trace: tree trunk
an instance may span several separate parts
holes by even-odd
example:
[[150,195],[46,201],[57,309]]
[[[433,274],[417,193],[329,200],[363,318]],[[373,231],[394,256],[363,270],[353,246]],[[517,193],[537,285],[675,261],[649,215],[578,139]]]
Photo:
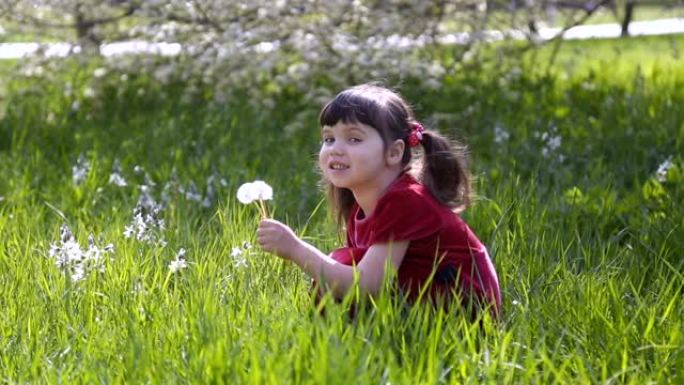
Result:
[[629,36],[629,24],[630,24],[634,14],[634,9],[636,5],[636,0],[626,0],[624,6],[625,11],[621,26],[621,37],[625,37]]

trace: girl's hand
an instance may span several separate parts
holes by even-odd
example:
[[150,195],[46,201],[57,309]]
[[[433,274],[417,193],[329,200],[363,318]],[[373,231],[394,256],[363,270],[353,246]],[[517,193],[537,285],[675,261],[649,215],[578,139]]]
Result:
[[271,219],[263,219],[260,224],[257,230],[257,240],[262,249],[286,259],[292,259],[301,241],[291,229],[286,225],[278,221]]

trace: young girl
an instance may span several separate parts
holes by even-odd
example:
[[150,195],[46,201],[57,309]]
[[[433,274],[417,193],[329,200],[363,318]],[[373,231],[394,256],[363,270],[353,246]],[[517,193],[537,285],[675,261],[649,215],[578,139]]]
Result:
[[[469,205],[470,177],[463,148],[453,148],[449,141],[434,131],[426,131],[414,117],[411,109],[401,97],[392,91],[375,85],[360,85],[341,92],[323,108],[320,117],[322,141],[318,164],[327,187],[329,200],[339,222],[346,222],[347,246],[328,255],[297,237],[289,227],[275,220],[264,218],[257,231],[258,242],[264,250],[294,262],[317,282],[327,284],[335,297],[340,298],[353,286],[356,272],[360,291],[372,295],[379,294],[388,266],[397,270],[398,287],[408,299],[415,299],[424,291],[423,297],[434,299],[440,297],[448,299],[455,294],[464,306],[488,307],[495,317],[500,313],[501,301],[497,275],[485,247],[466,224],[456,213]],[[422,157],[415,178],[412,167],[412,150],[422,146]]]

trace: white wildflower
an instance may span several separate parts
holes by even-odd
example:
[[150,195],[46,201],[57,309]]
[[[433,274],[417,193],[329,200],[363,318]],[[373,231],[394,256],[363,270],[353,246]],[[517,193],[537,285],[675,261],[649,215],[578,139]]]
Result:
[[656,179],[661,183],[666,181],[669,170],[673,167],[672,156],[669,156],[664,162],[660,164],[656,172]]
[[101,67],[94,70],[93,75],[96,78],[100,78],[106,75],[107,71],[105,68],[101,68]]
[[95,270],[100,271],[104,271],[104,256],[113,252],[114,248],[113,244],[109,244],[102,248],[98,247],[94,241],[94,237],[91,233],[88,240],[89,246],[87,250],[83,251],[70,230],[66,224],[62,224],[60,231],[60,241],[58,245],[54,243],[50,245],[49,256],[54,259],[57,266],[66,273],[69,273],[72,281],[76,282],[86,278],[89,272]]
[[246,267],[248,266],[246,258],[242,257],[237,257],[235,260],[235,266],[238,268]]
[[134,207],[132,222],[125,227],[123,234],[126,238],[130,238],[134,237],[138,240],[150,244],[157,243],[161,246],[165,246],[165,242],[160,234],[165,230],[165,223],[161,216],[162,206],[156,202],[150,193],[150,188],[145,185],[141,185],[141,194],[135,208]]
[[94,98],[96,95],[96,93],[94,89],[90,87],[86,87],[84,90],[83,95],[85,98]]
[[161,198],[162,202],[168,204],[176,193],[185,194],[185,191],[178,181],[178,177],[175,168],[174,168],[171,173],[170,179],[165,183],[161,193]]
[[183,248],[181,248],[178,253],[175,260],[171,261],[168,266],[171,272],[171,273],[175,273],[183,269],[187,268],[187,263],[185,259],[186,250]]
[[231,252],[230,256],[234,258],[242,255],[243,251],[240,247],[233,247]]
[[200,202],[202,198],[202,197],[197,188],[196,184],[192,181],[188,184],[188,188],[185,194],[186,199],[191,201]]
[[547,157],[553,152],[560,148],[562,140],[561,135],[554,135],[554,131],[553,128],[551,133],[544,132],[541,136],[541,138],[545,145],[542,149],[542,156]]
[[73,266],[70,277],[72,282],[77,282],[83,280],[86,276],[86,272],[84,266],[81,264],[77,264]]
[[92,264],[91,268],[96,269],[100,271],[104,271],[104,255],[110,254],[114,252],[114,245],[110,243],[105,246],[101,248],[97,246],[94,240],[94,236],[92,234],[89,236],[88,243],[89,245],[87,249],[84,254],[84,261]]
[[113,184],[119,187],[123,187],[127,186],[127,183],[125,179],[121,174],[121,168],[120,161],[117,159],[114,161],[112,173],[110,174],[109,181],[110,184]]
[[86,158],[81,154],[78,159],[76,163],[72,168],[72,180],[75,185],[79,185],[83,183],[86,179],[88,175],[90,167],[90,164]]
[[60,243],[58,244],[54,243],[50,245],[49,256],[54,259],[57,266],[61,269],[67,269],[73,264],[80,263],[83,258],[83,252],[80,246],[76,241],[71,231],[67,225],[63,224],[60,229]]
[[507,141],[510,137],[510,134],[500,125],[498,123],[495,127],[494,135],[495,135],[494,139],[495,143],[500,144]]
[[211,207],[216,198],[216,194],[214,185],[215,183],[215,179],[214,175],[211,175],[207,180],[207,187],[206,194],[202,203],[203,207],[207,208]]

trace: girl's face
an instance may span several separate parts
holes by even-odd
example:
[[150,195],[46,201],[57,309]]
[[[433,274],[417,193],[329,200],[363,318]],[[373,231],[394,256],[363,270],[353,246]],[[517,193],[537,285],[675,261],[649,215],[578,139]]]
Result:
[[325,178],[337,188],[347,188],[353,191],[360,189],[373,188],[377,182],[379,176],[389,168],[385,158],[385,150],[383,140],[378,131],[370,126],[360,123],[344,123],[340,121],[332,126],[323,126],[322,131],[322,144],[319,155],[319,166]]

